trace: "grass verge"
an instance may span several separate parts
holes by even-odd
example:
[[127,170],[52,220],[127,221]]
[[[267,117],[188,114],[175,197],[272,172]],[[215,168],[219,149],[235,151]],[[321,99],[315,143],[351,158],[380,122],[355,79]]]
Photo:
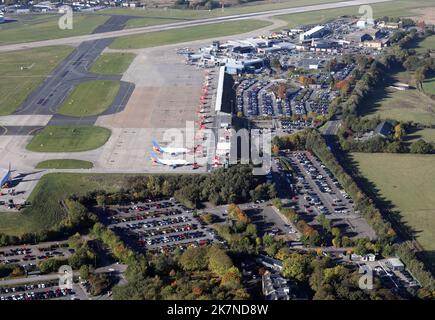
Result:
[[51,160],[46,160],[41,162],[36,165],[36,169],[89,169],[93,167],[93,163],[88,161],[72,159],[55,159]]
[[46,127],[36,135],[35,135],[26,148],[31,151],[38,152],[77,152],[95,149],[105,144],[110,137],[111,131],[105,128],[94,126],[74,126],[48,126]]
[[59,114],[76,117],[84,117],[97,115],[107,110],[113,102],[119,92],[120,86],[120,81],[104,80],[92,80],[90,81],[86,81],[79,84],[66,99],[57,111]]
[[[30,93],[36,89],[47,77],[57,65],[69,55],[73,51],[73,47],[65,46],[55,46],[10,52],[0,53],[0,115],[7,115],[12,113],[23,103]],[[3,31],[0,31],[1,36]]]

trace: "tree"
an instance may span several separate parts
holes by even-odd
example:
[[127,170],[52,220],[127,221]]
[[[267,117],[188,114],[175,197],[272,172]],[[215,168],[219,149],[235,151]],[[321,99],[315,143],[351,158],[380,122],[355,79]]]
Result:
[[201,215],[201,218],[205,223],[210,224],[214,223],[216,219],[216,216],[210,213],[203,213],[205,214]]
[[326,217],[323,213],[318,216],[317,217],[317,221],[322,227],[323,228],[327,231],[331,231],[331,220],[326,218]]
[[281,66],[280,62],[278,58],[273,58],[270,63],[272,68],[276,71],[277,71],[277,72],[281,70]]
[[283,267],[282,272],[283,276],[296,280],[300,282],[305,281],[309,273],[309,261],[305,255],[297,253],[292,253],[283,263]]
[[85,280],[88,279],[90,273],[90,269],[88,265],[82,265],[79,270],[80,274],[80,278]]
[[222,278],[221,282],[221,286],[223,286],[227,288],[238,288],[240,285],[241,279],[241,275],[239,270],[234,266],[230,267],[232,268],[229,268]]
[[109,286],[110,287],[111,283],[110,279],[108,275],[104,273],[100,273],[96,274],[93,274],[89,275],[89,279],[88,279],[90,286],[90,293],[95,296],[103,293],[108,290]]
[[433,153],[434,148],[433,148],[432,144],[428,143],[422,139],[419,139],[411,144],[410,148],[410,152],[412,153],[421,154],[428,154]]
[[285,99],[286,97],[286,93],[287,89],[285,84],[282,83],[278,85],[277,92],[277,97],[281,99]]
[[272,153],[275,157],[276,156],[278,155],[280,150],[278,145],[274,144],[273,146],[272,144]]
[[225,274],[233,265],[233,264],[230,258],[225,252],[225,251],[216,246],[212,246],[209,250],[208,255],[209,259],[209,263],[208,266],[209,270],[221,276],[225,275]]
[[394,128],[394,137],[396,141],[398,141],[402,140],[402,138],[406,133],[403,127],[399,122]]
[[207,247],[189,247],[181,256],[179,260],[181,266],[184,270],[189,271],[196,271],[203,270],[207,269],[209,261],[208,262]]

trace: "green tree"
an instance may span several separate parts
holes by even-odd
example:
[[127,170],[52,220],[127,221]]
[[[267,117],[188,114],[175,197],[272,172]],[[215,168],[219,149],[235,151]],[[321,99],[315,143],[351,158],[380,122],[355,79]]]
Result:
[[410,152],[412,153],[421,154],[428,154],[433,153],[434,148],[433,147],[430,143],[428,143],[422,139],[419,139],[411,144],[410,148]]
[[283,265],[282,274],[286,277],[296,280],[300,282],[305,281],[309,273],[309,261],[305,255],[297,253],[292,253],[285,261],[284,259]]
[[206,247],[189,247],[181,256],[179,260],[181,266],[184,270],[189,271],[194,271],[203,270],[207,269],[209,261],[208,260],[208,253]]

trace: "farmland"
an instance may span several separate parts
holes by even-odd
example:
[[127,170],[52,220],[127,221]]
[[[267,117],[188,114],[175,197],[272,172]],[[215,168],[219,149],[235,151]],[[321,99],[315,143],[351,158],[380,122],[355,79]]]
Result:
[[435,199],[433,195],[435,192],[435,155],[389,154],[368,154],[356,153],[352,155],[353,159],[357,164],[361,174],[374,184],[379,191],[379,197],[391,202],[394,211],[398,211],[403,218],[404,223],[411,227],[416,233],[417,241],[427,250],[435,250]]
[[[360,110],[360,114],[366,117],[378,116],[382,119],[394,119],[400,121],[410,121],[420,123],[426,125],[430,125],[435,124],[435,101],[420,91],[414,88],[404,91],[399,91],[388,88],[378,88],[373,94],[364,104],[364,107]],[[391,82],[398,81],[408,83],[412,86],[413,85],[412,76],[409,72],[398,72],[392,76]]]
[[419,43],[416,49],[419,52],[423,53],[430,49],[434,49],[435,47],[435,36],[430,36]]

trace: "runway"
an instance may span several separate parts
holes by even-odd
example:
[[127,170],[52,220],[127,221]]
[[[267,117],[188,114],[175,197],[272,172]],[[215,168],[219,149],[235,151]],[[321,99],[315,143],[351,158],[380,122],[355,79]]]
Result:
[[[314,5],[283,9],[234,15],[212,18],[178,22],[153,26],[127,29],[112,31],[107,30],[110,23],[104,27],[98,28],[98,33],[87,35],[77,36],[65,38],[40,41],[0,46],[0,52],[10,51],[56,45],[76,45],[83,42],[104,39],[112,39],[118,37],[158,31],[171,30],[186,27],[220,23],[220,22],[233,21],[261,18],[267,18],[278,15],[282,15],[306,12],[355,6],[368,4],[372,4],[393,1],[391,0],[352,0],[347,1]],[[126,17],[130,19],[132,17]]]

